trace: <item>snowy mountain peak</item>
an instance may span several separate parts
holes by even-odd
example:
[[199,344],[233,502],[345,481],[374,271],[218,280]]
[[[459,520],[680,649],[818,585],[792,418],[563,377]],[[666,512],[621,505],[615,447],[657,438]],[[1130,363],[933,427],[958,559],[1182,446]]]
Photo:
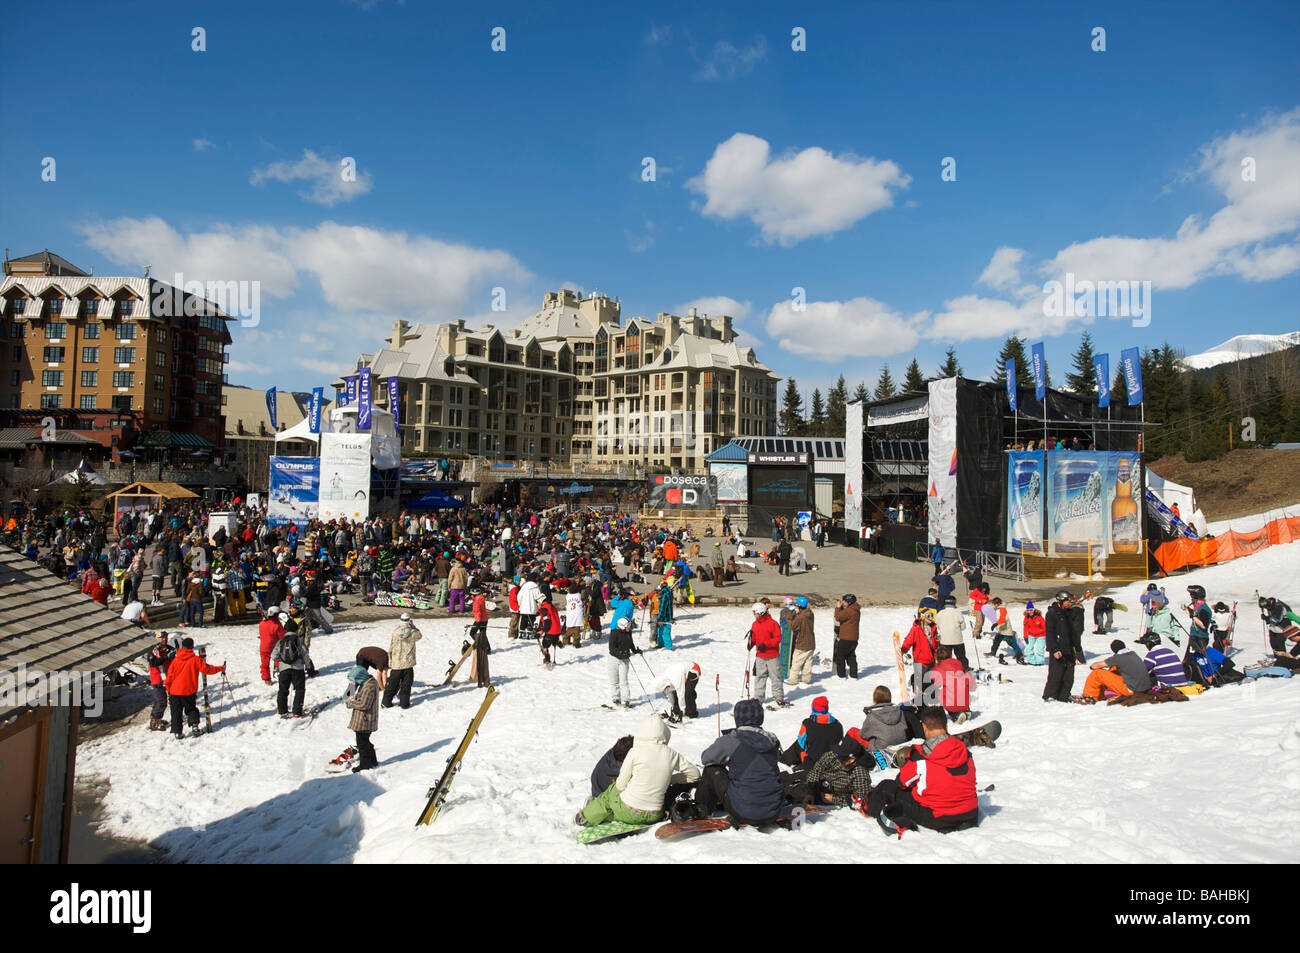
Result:
[[1235,336],[1209,350],[1184,358],[1182,362],[1185,367],[1198,370],[1270,353],[1300,345],[1300,331],[1277,335],[1259,334],[1248,334]]

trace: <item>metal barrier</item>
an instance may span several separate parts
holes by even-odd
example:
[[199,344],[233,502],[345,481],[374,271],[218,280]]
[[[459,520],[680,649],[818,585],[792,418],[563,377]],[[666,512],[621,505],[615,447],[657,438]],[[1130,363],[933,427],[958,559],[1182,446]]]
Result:
[[[1022,581],[1026,579],[1024,561],[1022,555],[1002,552],[946,547],[944,551],[945,566],[957,559],[964,564],[978,565],[985,574]],[[930,544],[916,543],[916,561],[930,562]]]

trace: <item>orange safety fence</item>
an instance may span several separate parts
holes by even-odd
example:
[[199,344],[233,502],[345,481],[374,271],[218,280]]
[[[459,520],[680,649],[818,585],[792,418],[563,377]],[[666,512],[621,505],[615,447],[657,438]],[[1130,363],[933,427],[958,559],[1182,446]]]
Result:
[[1189,566],[1204,566],[1228,561],[1257,552],[1270,546],[1300,540],[1300,517],[1274,519],[1258,531],[1243,533],[1231,531],[1220,536],[1202,540],[1180,539],[1162,544],[1155,551],[1155,558],[1163,570],[1168,573]]

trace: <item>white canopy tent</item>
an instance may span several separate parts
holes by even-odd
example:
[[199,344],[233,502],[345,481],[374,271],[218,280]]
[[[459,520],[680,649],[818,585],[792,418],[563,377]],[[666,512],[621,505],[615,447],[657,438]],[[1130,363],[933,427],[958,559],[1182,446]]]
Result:
[[1183,486],[1163,478],[1148,468],[1146,474],[1146,487],[1156,495],[1165,506],[1170,507],[1177,503],[1182,520],[1194,529],[1200,537],[1204,538],[1208,530],[1207,520],[1202,511],[1196,506],[1193,488]]
[[[341,407],[332,407],[321,417],[321,432],[340,433],[367,433],[372,436],[371,453],[374,466],[382,470],[397,468],[401,465],[400,442],[393,415],[381,407],[371,407],[371,427],[367,432],[356,428],[357,405],[353,404]],[[304,440],[319,446],[319,434],[310,433],[309,418],[305,418],[295,426],[275,435],[277,445],[283,440]]]

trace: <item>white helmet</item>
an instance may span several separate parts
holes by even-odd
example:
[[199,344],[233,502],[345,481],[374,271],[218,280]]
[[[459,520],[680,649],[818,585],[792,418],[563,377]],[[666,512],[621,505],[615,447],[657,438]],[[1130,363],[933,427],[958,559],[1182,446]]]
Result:
[[627,630],[631,628],[631,620],[627,617],[620,617],[617,623],[617,627],[620,629]]
[[400,621],[407,622],[411,621],[411,615],[405,612],[400,615]]
[[761,602],[755,602],[752,607],[753,612],[758,615],[763,615],[767,613],[767,606]]

